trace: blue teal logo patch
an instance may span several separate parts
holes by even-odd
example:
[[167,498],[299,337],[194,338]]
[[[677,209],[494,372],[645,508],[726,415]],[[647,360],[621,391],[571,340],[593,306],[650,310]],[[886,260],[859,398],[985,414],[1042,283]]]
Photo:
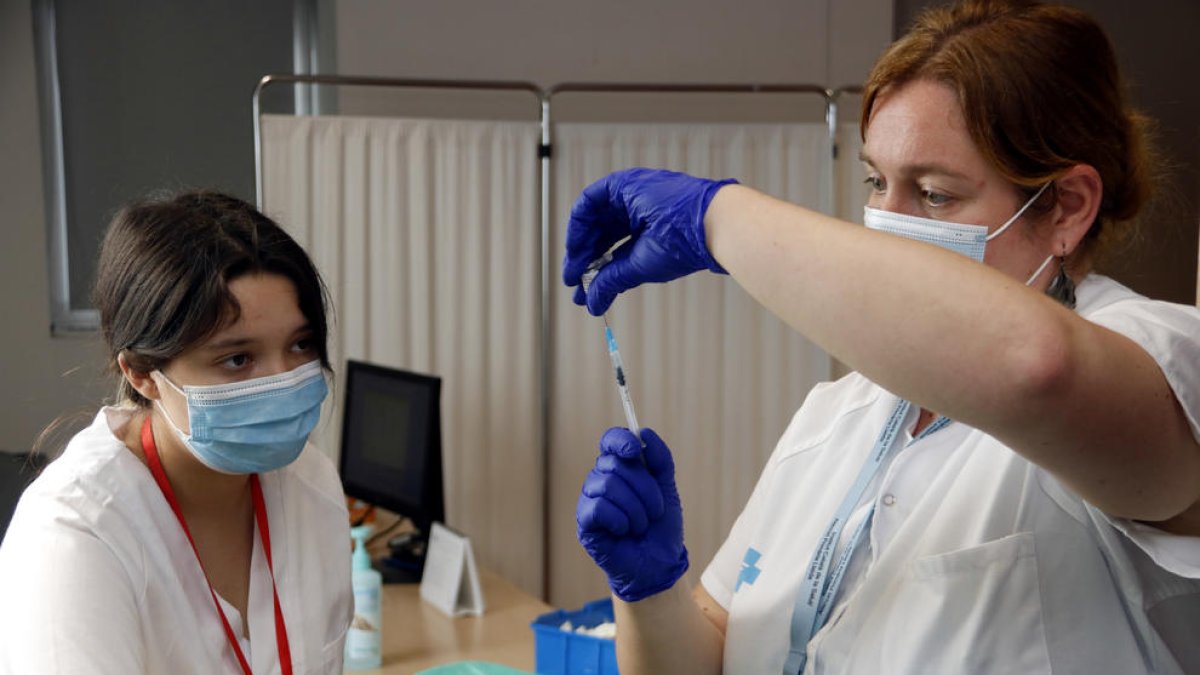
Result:
[[751,547],[747,549],[743,562],[743,566],[739,575],[735,589],[735,594],[743,583],[753,585],[762,570],[756,566],[762,555],[760,552]]

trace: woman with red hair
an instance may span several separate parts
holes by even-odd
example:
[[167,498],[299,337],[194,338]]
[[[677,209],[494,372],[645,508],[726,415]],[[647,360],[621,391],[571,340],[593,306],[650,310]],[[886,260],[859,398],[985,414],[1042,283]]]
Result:
[[642,168],[615,173],[584,190],[569,223],[563,280],[571,287],[612,244],[630,236],[575,301],[600,315],[621,291],[705,269],[728,274],[758,301],[856,372],[812,391],[778,444],[744,510],[694,590],[681,578],[689,565],[670,451],[653,431],[608,430],[576,509],[580,542],[609,577],[617,616],[622,673],[1200,673],[1200,379],[1200,311],[1145,298],[1094,270],[1125,235],[1150,193],[1153,160],[1143,139],[1144,120],[1127,106],[1111,45],[1095,22],[1079,10],[1022,0],[971,0],[928,12],[878,60],[866,84],[862,115],[863,159],[870,191],[864,228],[770,198],[744,186]]

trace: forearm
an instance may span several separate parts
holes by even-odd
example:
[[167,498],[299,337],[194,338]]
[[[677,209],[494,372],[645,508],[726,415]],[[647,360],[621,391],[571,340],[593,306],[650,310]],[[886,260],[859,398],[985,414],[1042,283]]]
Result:
[[617,629],[617,653],[620,670],[623,675],[638,675],[643,674],[668,675],[675,673],[691,675],[718,674],[722,672],[723,636],[703,614],[693,598],[685,579],[681,579],[672,588],[634,603],[627,603],[617,598],[613,598]]
[[709,248],[717,260],[761,304],[842,361],[896,395],[987,432],[1056,475],[1084,498],[1110,514],[1148,520],[1166,520],[1196,502],[1200,480],[1200,454],[1162,373],[1147,353],[1128,339],[1086,321],[1013,278],[954,253],[898,237],[869,231],[737,186],[723,188],[712,202],[705,222]]
[[757,301],[834,356],[892,392],[951,417],[983,426],[1002,424],[1026,414],[1027,394],[1041,384],[1036,381],[1047,358],[1044,336],[1051,335],[1058,309],[1013,279],[959,255],[898,237],[874,232],[768,197],[738,185],[720,190],[705,218],[709,246],[714,256]]

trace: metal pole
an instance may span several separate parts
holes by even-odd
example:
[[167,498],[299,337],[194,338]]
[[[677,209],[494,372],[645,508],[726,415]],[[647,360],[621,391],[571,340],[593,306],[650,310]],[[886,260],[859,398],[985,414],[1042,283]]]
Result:
[[829,140],[830,162],[828,176],[828,186],[824,191],[827,201],[824,211],[828,215],[835,216],[837,197],[836,177],[839,152],[837,135],[838,117],[838,106],[836,98],[831,90],[826,98],[826,120]]
[[631,83],[573,83],[569,82],[552,86],[547,91],[550,97],[563,93],[748,93],[810,93],[817,94],[828,100],[831,92],[824,86],[812,84],[739,84],[735,83],[715,84]]
[[862,94],[863,88],[858,86],[843,86],[829,91],[828,116],[827,122],[829,129],[832,159],[830,182],[831,208],[830,215],[842,216],[833,212],[838,202],[839,184],[837,180],[837,163],[839,159],[840,150],[838,142],[839,104],[840,97],[844,94]]
[[550,447],[550,369],[552,349],[551,334],[552,261],[550,252],[551,238],[551,169],[551,159],[553,150],[551,126],[551,106],[549,93],[542,93],[541,98],[541,143],[539,147],[540,168],[541,250],[541,293],[540,312],[542,349],[540,362],[542,435],[541,446],[542,461],[543,541],[542,572],[542,599],[549,598],[551,576],[550,572],[551,554],[551,519],[550,515],[551,493],[550,467],[552,461]]
[[525,91],[540,96],[543,90],[531,83],[522,81],[454,80],[407,78],[384,78],[380,77],[312,74],[273,74],[262,77],[262,86],[275,82],[286,83],[319,84],[345,86],[359,86],[405,88],[452,89],[494,91]]
[[253,127],[255,174],[256,206],[260,211],[264,208],[263,193],[262,150],[261,125],[261,107],[260,100],[262,89],[271,82],[271,75],[262,77],[255,88],[252,98]]

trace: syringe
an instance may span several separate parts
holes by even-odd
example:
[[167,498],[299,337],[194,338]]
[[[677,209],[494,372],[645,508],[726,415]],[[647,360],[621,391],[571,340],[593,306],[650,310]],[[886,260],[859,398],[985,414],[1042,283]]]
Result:
[[[605,329],[605,338],[610,358],[615,372],[619,393],[628,427],[640,441],[640,428],[626,381],[624,367],[614,335],[609,325],[606,314],[602,316]],[[589,265],[582,277],[581,282],[585,293],[601,267],[612,260],[611,251]]]

